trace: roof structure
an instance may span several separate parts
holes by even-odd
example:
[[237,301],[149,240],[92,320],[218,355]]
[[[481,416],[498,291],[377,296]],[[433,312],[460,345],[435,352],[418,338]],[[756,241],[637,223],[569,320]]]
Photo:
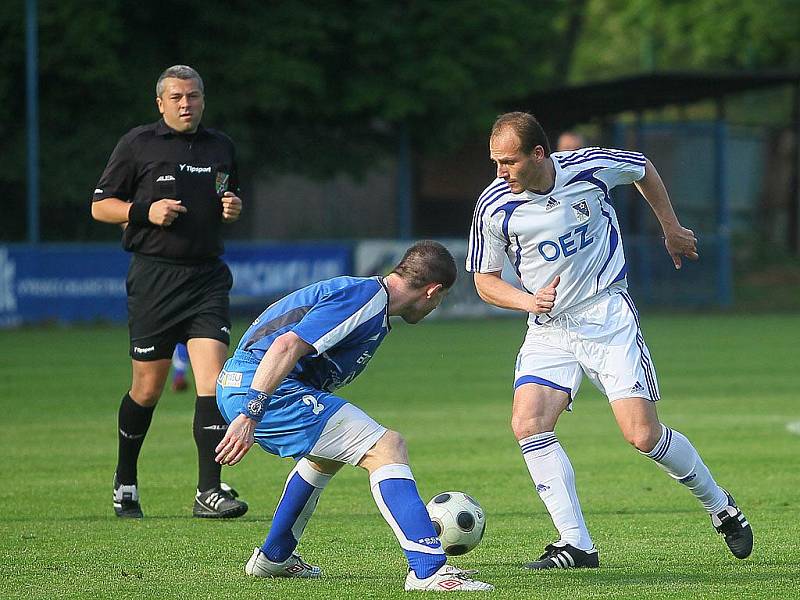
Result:
[[686,72],[671,72],[667,71],[619,78],[611,80],[552,89],[506,103],[506,108],[529,111],[536,115],[549,130],[561,130],[582,123],[624,112],[659,108],[670,105],[680,105],[720,98],[737,93],[785,85],[800,84],[800,72],[720,73]]
[[[664,71],[558,88],[503,102],[502,111],[518,110],[530,112],[538,118],[550,136],[580,124],[600,120],[609,120],[617,114],[718,100],[717,120],[724,120],[724,101],[726,97],[740,93],[784,86],[794,87],[792,116],[789,126],[796,133],[793,148],[793,165],[800,165],[800,71],[716,72]],[[480,141],[465,146],[462,152],[456,155],[452,167],[437,169],[444,174],[461,173],[456,179],[460,188],[456,189],[437,180],[436,175],[426,172],[424,164],[418,166],[419,186],[416,199],[429,202],[416,213],[427,216],[416,224],[440,229],[445,215],[452,219],[463,207],[457,198],[469,197],[468,189],[480,189],[487,172],[486,140],[481,136]],[[788,247],[800,255],[800,167],[794,167],[789,184],[790,201],[787,217]],[[399,204],[410,220],[411,198]],[[719,156],[722,150],[718,142],[714,152]],[[447,208],[437,212],[449,198]],[[725,205],[725,200],[719,199],[720,205]]]

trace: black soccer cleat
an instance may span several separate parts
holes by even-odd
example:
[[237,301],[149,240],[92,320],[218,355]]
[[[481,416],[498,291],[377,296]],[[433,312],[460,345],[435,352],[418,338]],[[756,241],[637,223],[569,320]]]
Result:
[[545,547],[545,553],[536,561],[525,564],[523,567],[534,570],[539,570],[555,568],[561,568],[565,569],[576,568],[597,568],[599,565],[599,554],[596,548],[586,551],[578,549],[569,544],[558,546],[550,544]]
[[248,509],[247,503],[237,499],[238,494],[233,488],[222,482],[219,487],[203,492],[198,491],[196,495],[193,510],[193,516],[200,518],[235,518],[244,515]]
[[742,559],[746,558],[751,554],[753,546],[753,537],[752,528],[732,497],[727,491],[723,490],[726,494],[729,503],[722,511],[711,515],[712,524],[718,533],[722,535],[732,554],[737,558]]
[[116,473],[114,477],[113,498],[113,505],[116,516],[122,518],[143,518],[143,513],[140,505],[138,492],[136,484],[128,485],[118,484]]

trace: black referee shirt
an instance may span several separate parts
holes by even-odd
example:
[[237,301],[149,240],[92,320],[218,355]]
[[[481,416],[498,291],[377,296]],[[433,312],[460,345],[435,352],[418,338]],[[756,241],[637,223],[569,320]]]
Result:
[[191,262],[217,257],[223,253],[221,230],[222,206],[220,198],[226,190],[238,193],[238,179],[233,142],[224,133],[200,125],[195,134],[189,135],[179,133],[169,128],[163,120],[134,128],[122,137],[115,148],[93,194],[92,202],[112,197],[148,206],[155,201],[165,198],[180,200],[188,211],[179,215],[170,226],[162,227],[147,223],[130,222],[123,233],[123,246],[125,250],[145,255]]

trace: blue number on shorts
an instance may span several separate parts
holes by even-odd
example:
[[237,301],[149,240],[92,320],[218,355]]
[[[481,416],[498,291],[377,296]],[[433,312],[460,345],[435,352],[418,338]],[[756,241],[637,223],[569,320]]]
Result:
[[302,402],[308,406],[312,407],[313,414],[318,415],[325,409],[325,405],[321,403],[312,395],[306,395],[302,397]]

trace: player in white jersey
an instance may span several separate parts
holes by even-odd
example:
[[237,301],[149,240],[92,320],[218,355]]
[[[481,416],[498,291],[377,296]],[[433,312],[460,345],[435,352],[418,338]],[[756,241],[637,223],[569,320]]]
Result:
[[[655,406],[659,393],[653,362],[639,328],[638,313],[627,291],[626,267],[619,225],[609,194],[616,185],[635,183],[662,225],[667,250],[678,270],[683,257],[698,260],[695,235],[678,222],[661,179],[651,162],[638,152],[593,148],[551,154],[547,138],[537,119],[525,112],[501,114],[493,126],[489,144],[491,158],[497,166],[497,177],[478,198],[470,233],[467,270],[473,272],[477,293],[489,304],[529,313],[527,335],[517,357],[511,424],[536,489],[549,512],[560,537],[538,560],[524,565],[530,569],[597,567],[600,560],[583,518],[577,494],[573,469],[553,430],[562,411],[569,410],[585,374],[607,396],[620,429],[627,441],[691,491],[711,516],[712,523],[737,558],[746,558],[752,552],[752,530],[730,494],[718,486],[688,438],[660,423]],[[506,257],[520,279],[521,290],[499,277]]]

